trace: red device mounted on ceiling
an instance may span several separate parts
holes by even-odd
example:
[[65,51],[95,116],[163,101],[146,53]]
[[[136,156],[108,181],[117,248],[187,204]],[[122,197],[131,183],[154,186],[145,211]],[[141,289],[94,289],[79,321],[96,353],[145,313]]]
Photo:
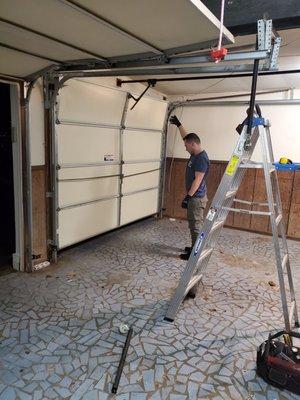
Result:
[[216,63],[219,62],[224,59],[225,56],[227,55],[228,51],[226,48],[221,48],[217,50],[213,50],[210,52],[210,56]]

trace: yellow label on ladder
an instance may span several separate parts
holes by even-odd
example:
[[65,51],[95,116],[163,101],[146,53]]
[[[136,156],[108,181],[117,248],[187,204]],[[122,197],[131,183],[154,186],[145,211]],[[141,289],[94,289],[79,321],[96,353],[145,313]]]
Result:
[[239,161],[239,157],[237,155],[233,155],[230,160],[228,164],[225,172],[227,175],[232,176],[234,173],[237,167],[237,165]]

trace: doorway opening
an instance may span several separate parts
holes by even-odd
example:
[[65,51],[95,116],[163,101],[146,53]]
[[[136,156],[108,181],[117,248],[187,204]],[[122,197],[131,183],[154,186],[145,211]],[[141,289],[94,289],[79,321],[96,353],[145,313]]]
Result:
[[12,146],[13,142],[12,128],[11,117],[12,119],[11,106],[11,88],[9,84],[0,83],[0,161],[0,239],[0,275],[1,275],[13,270],[13,255],[15,252],[16,243],[15,224],[15,211],[14,188],[13,148]]

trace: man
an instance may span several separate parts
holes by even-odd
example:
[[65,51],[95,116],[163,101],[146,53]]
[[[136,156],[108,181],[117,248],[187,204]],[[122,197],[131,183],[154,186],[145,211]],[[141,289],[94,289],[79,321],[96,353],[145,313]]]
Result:
[[186,187],[186,195],[181,205],[183,209],[187,209],[187,216],[191,237],[191,241],[192,247],[185,247],[185,253],[181,254],[180,258],[187,261],[198,236],[201,231],[203,223],[203,214],[207,202],[206,189],[206,178],[209,171],[210,162],[206,151],[201,149],[201,142],[199,136],[194,133],[188,133],[174,114],[170,119],[170,123],[177,126],[184,142],[185,147],[190,156],[186,169],[186,175],[185,179]]

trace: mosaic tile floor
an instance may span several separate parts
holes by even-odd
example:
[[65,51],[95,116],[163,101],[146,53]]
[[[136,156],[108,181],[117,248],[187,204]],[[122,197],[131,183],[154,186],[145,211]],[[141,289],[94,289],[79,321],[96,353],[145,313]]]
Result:
[[[186,222],[150,219],[91,240],[61,253],[58,265],[33,274],[18,273],[0,277],[0,400],[42,400],[46,399],[99,400],[111,399],[126,400],[162,399],[177,400],[216,399],[295,399],[300,397],[271,387],[255,376],[255,347],[266,338],[269,330],[282,328],[282,324],[277,286],[270,287],[268,281],[276,281],[272,260],[272,247],[270,237],[234,230],[224,229],[203,281],[203,287],[197,298],[184,303],[174,324],[162,321],[167,305],[185,265],[178,257],[181,248],[189,243]],[[121,321],[134,326],[134,334],[117,395],[110,394],[125,337],[117,332]],[[300,288],[300,242],[288,241],[295,269],[295,285]]]

